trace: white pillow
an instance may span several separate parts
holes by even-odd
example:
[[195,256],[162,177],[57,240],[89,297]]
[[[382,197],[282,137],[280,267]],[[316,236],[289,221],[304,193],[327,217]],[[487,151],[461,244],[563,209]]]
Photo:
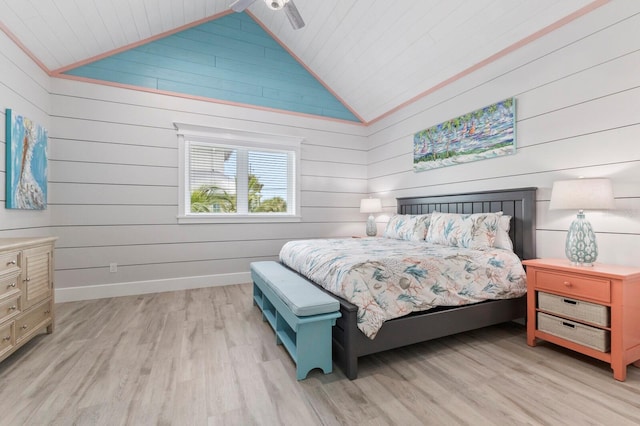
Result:
[[502,212],[499,212],[501,215],[499,222],[499,226],[494,243],[494,247],[503,249],[508,250],[513,252],[513,244],[511,240],[509,235],[510,225],[511,216],[507,215],[502,215]]

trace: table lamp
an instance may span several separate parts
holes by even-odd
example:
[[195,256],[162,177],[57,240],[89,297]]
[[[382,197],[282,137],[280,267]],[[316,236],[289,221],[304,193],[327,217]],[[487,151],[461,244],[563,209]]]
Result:
[[376,198],[370,198],[366,199],[362,199],[360,205],[360,213],[369,213],[369,215],[366,226],[366,236],[376,236],[377,232],[377,228],[373,214],[382,211],[381,200]]
[[614,200],[611,181],[605,178],[586,178],[560,181],[554,182],[549,206],[550,210],[563,209],[569,209],[578,210],[577,216],[568,230],[565,247],[565,254],[573,265],[592,266],[598,255],[598,249],[594,232],[591,225],[584,215],[584,210],[601,210],[614,208]]

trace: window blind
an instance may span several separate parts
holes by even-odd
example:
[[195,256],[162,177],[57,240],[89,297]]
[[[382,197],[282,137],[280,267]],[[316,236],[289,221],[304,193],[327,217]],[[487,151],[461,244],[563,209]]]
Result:
[[188,188],[191,195],[190,213],[211,214],[223,213],[252,214],[295,214],[295,175],[295,150],[262,149],[249,146],[236,146],[232,147],[200,142],[188,142]]

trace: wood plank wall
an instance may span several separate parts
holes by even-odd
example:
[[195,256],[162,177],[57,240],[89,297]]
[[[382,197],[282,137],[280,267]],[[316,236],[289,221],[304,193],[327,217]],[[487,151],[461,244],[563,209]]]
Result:
[[[542,257],[564,257],[564,238],[576,211],[548,211],[552,181],[580,177],[609,177],[613,180],[616,210],[605,212],[586,212],[597,233],[601,261],[638,266],[639,260],[635,249],[640,243],[640,94],[640,3],[614,1],[431,95],[369,127],[369,188],[372,193],[383,198],[388,214],[395,210],[395,197],[538,186],[537,256]],[[412,139],[415,132],[514,95],[517,103],[517,154],[418,173],[412,171]]]
[[[370,192],[383,198],[387,214],[395,210],[395,197],[528,186],[538,186],[538,256],[562,256],[565,233],[574,213],[547,210],[552,181],[577,176],[610,176],[614,182],[617,210],[587,214],[597,231],[603,262],[638,265],[634,248],[640,243],[640,98],[640,4],[633,2],[613,2],[366,128],[346,124],[246,109],[50,78],[0,32],[0,107],[10,107],[33,117],[50,129],[50,208],[44,212],[0,211],[0,236],[59,235],[56,253],[56,286],[62,290],[109,284],[122,287],[147,280],[146,291],[162,288],[162,282],[188,277],[214,277],[208,282],[227,283],[244,276],[251,260],[274,259],[284,241],[296,238],[363,235],[365,217],[358,210],[359,200]],[[302,147],[302,223],[291,224],[177,225],[177,139],[172,125],[175,121],[306,137]],[[517,155],[420,173],[411,171],[412,135],[418,130],[510,96],[517,97],[518,149]],[[110,262],[118,263],[118,273],[109,273]]]
[[[59,285],[66,287],[212,276],[211,282],[229,283],[246,281],[249,262],[257,260],[276,259],[281,246],[290,239],[329,236],[346,236],[363,233],[365,217],[359,213],[359,200],[367,195],[366,139],[360,126],[278,114],[70,81],[54,79],[52,86],[51,189],[52,233],[61,237],[56,252],[56,272]],[[302,223],[278,223],[178,225],[178,142],[174,122],[304,137],[301,152],[301,201]],[[118,263],[118,273],[109,273],[109,263]]]
[[38,211],[17,210],[4,208],[6,200],[5,190],[6,172],[6,162],[5,158],[6,146],[6,109],[11,108],[14,113],[30,118],[42,126],[50,130],[50,99],[49,94],[50,78],[6,36],[4,32],[0,31],[0,204],[0,233],[1,237],[28,236],[49,236],[50,210]]
[[166,91],[224,100],[353,121],[360,121],[292,56],[248,15],[233,13],[97,61],[69,70],[65,74]]
[[[1,179],[4,186],[4,108],[12,108],[39,121],[49,129],[49,208],[42,213],[0,209],[0,236],[58,235],[55,278],[57,290],[114,284],[114,293],[127,294],[126,285],[144,291],[162,289],[173,280],[191,277],[203,277],[195,285],[225,284],[247,279],[249,261],[275,259],[282,244],[290,239],[363,234],[366,217],[359,213],[359,200],[367,195],[366,140],[362,126],[260,111],[57,79],[51,79],[0,31],[0,94],[2,113]],[[196,124],[304,137],[301,152],[301,197],[302,219],[301,223],[178,225],[178,141],[173,125],[175,121]],[[109,273],[109,263],[118,263],[118,273]],[[145,286],[135,285],[144,280]]]

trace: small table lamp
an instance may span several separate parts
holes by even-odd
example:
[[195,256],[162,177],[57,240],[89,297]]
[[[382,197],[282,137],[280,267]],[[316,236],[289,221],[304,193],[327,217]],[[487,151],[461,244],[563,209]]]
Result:
[[565,248],[565,253],[568,259],[575,265],[592,266],[598,255],[596,238],[591,225],[585,218],[584,210],[601,210],[614,208],[614,200],[611,181],[605,178],[590,178],[559,181],[554,182],[549,209],[577,209],[578,213],[576,218],[572,223],[568,231]]
[[366,228],[366,232],[367,236],[376,236],[377,232],[377,228],[373,214],[382,211],[381,200],[376,198],[370,198],[366,199],[362,199],[360,205],[360,213],[370,213],[367,221]]

